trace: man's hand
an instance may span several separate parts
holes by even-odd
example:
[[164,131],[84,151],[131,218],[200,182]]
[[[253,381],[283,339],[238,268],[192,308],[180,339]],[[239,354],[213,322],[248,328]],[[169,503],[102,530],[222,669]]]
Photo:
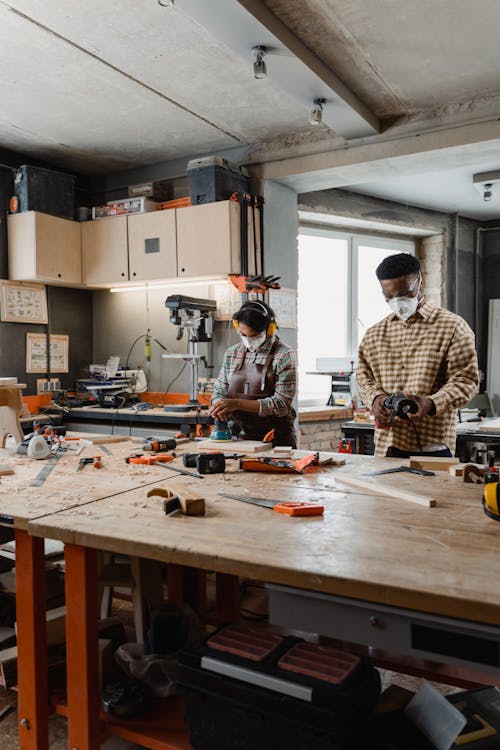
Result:
[[227,421],[233,412],[240,410],[240,399],[223,399],[214,404],[210,409],[211,416],[222,421]]
[[374,399],[371,406],[371,411],[375,419],[376,425],[389,425],[389,413],[383,406],[384,402],[387,397],[385,394],[381,394]]
[[431,398],[427,397],[420,396],[412,394],[404,394],[418,403],[419,408],[417,412],[413,414],[409,413],[407,415],[409,419],[420,419],[429,416],[433,416],[436,412],[436,408],[434,403]]

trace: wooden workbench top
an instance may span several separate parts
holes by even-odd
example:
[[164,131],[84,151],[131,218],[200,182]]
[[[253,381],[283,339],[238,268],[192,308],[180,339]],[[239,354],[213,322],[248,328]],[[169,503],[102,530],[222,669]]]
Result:
[[[27,528],[29,520],[48,514],[54,513],[77,505],[81,505],[163,479],[167,471],[159,467],[149,467],[126,464],[124,459],[130,453],[140,449],[136,441],[124,440],[123,442],[106,444],[107,454],[100,445],[87,445],[79,455],[69,452],[61,457],[41,487],[31,487],[30,483],[42,470],[47,462],[43,460],[34,460],[18,454],[8,461],[14,470],[15,474],[0,477],[0,514],[8,518],[16,528]],[[77,471],[80,458],[101,455],[102,467],[95,470],[92,465],[88,465],[81,471]]]
[[[258,579],[328,593],[490,623],[500,623],[500,525],[484,516],[480,500],[483,489],[440,473],[434,477],[395,474],[373,479],[374,493],[366,496],[341,488],[341,473],[360,473],[405,462],[397,459],[379,459],[363,456],[347,456],[348,464],[341,468],[322,468],[306,475],[268,475],[237,472],[235,468],[224,474],[197,479],[183,479],[189,486],[203,491],[207,501],[206,517],[164,516],[161,498],[148,498],[145,487],[99,501],[85,508],[77,507],[30,522],[30,533],[77,544]],[[323,517],[292,518],[220,496],[225,491],[284,500],[321,500],[326,507]],[[405,501],[375,495],[377,482],[436,498],[437,508],[425,508]]]

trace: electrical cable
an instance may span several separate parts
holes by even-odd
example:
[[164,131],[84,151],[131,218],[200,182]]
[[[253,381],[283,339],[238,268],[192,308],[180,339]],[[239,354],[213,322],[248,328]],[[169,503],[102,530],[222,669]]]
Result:
[[164,394],[168,393],[171,387],[175,382],[182,374],[187,365],[187,362],[185,362],[179,373],[177,375],[168,385],[165,391],[164,390]]
[[422,447],[419,435],[415,424],[413,420],[408,420],[411,422],[415,435],[416,438],[419,451],[422,452]]

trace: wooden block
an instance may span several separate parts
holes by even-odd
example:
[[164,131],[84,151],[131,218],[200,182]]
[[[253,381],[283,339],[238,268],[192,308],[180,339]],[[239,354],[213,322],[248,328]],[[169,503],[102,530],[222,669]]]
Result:
[[171,503],[176,497],[180,504],[179,512],[184,515],[195,516],[205,515],[205,498],[197,492],[187,487],[180,481],[174,481],[168,483],[168,487],[164,488],[154,488],[147,493],[147,497],[157,496],[165,498],[164,505],[164,509],[167,514],[171,512],[175,506]]
[[273,446],[272,443],[265,443],[261,441],[215,441],[207,439],[197,442],[197,449],[201,450],[205,449],[210,450],[214,450],[236,452],[244,454],[261,452],[271,450]]
[[273,450],[273,455],[276,457],[285,457],[287,458],[292,456],[292,447],[280,446],[276,446]]
[[449,471],[449,467],[460,463],[459,459],[454,457],[436,457],[414,456],[410,456],[410,468],[415,468],[436,471]]
[[464,478],[464,472],[466,467],[474,467],[480,470],[485,467],[481,464],[473,463],[459,463],[449,467],[449,474],[454,477]]
[[0,466],[0,476],[11,475],[15,474],[14,470],[9,464],[5,463],[1,463]]

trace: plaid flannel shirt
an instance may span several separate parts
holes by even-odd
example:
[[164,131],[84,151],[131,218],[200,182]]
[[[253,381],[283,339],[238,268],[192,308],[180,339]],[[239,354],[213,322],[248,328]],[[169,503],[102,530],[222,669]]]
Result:
[[270,366],[275,375],[275,391],[273,395],[259,400],[259,416],[283,416],[289,413],[296,390],[296,361],[295,352],[275,336],[269,336],[256,352],[247,351],[245,345],[241,342],[231,347],[226,351],[221,369],[214,390],[212,404],[227,397],[230,379],[237,366],[242,360],[246,351],[246,361],[258,365],[264,365],[271,348],[276,340],[277,343]]
[[[470,401],[478,389],[478,370],[473,331],[461,317],[429,302],[425,301],[408,321],[404,322],[393,313],[370,328],[365,334],[359,348],[359,361],[356,377],[363,401],[370,408],[375,398],[382,394],[404,393],[430,397],[435,404],[436,414],[413,421],[422,447],[445,445],[454,453],[456,441],[456,410]],[[387,429],[375,429],[376,456],[384,456],[391,446],[411,452],[419,450],[416,434],[409,421],[404,420]]]

